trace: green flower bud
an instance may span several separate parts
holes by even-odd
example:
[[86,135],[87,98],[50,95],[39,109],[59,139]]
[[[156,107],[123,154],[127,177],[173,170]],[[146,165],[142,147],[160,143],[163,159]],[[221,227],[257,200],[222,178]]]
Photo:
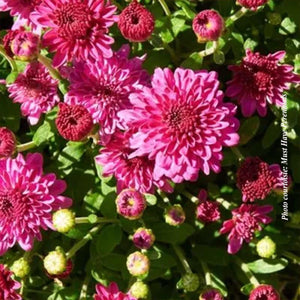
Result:
[[59,249],[57,249],[54,251],[49,252],[47,256],[44,259],[44,267],[49,274],[52,275],[58,275],[62,273],[66,270],[67,264],[67,259],[65,253]]
[[61,233],[66,233],[72,229],[75,225],[75,215],[71,210],[67,209],[63,209],[56,211],[53,215],[52,219],[53,221],[53,225],[56,230]]
[[197,290],[200,284],[198,275],[193,273],[186,273],[186,274],[182,276],[181,280],[182,284],[182,288],[187,292],[193,292]]
[[128,256],[126,264],[127,266],[127,268],[130,274],[134,276],[141,276],[146,275],[149,271],[150,266],[150,262],[147,256],[144,254],[138,251],[136,251]]
[[30,273],[30,267],[28,262],[29,261],[24,258],[19,258],[21,259],[16,260],[10,268],[15,275],[20,278],[24,278],[26,276]]
[[267,17],[269,21],[270,24],[273,25],[279,25],[281,23],[282,19],[281,15],[279,13],[273,12],[269,12],[268,14],[267,12]]
[[146,284],[141,281],[136,281],[131,287],[129,292],[131,296],[136,298],[139,299],[146,299],[148,296],[149,292],[149,288]]
[[270,258],[275,254],[276,250],[276,245],[272,239],[270,237],[266,236],[257,243],[256,248],[258,255],[263,258]]

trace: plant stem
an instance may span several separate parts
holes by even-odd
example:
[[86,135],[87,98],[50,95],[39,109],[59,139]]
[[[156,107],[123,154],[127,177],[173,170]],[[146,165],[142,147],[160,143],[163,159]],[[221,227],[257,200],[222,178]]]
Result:
[[[96,222],[94,223],[117,223],[120,221],[117,219],[111,219],[102,217],[98,217]],[[89,220],[88,217],[76,217],[75,220],[76,224],[86,224],[91,222]]]
[[244,160],[244,157],[240,151],[237,147],[233,147],[229,148],[231,149],[233,153],[237,156],[238,160],[240,161]]
[[212,47],[209,48],[199,52],[199,56],[203,57],[208,56],[212,54],[217,50],[218,46],[218,41],[213,41]]
[[162,199],[165,203],[170,203],[170,201],[166,194],[161,190],[159,189],[158,188],[157,192]]
[[18,147],[16,147],[18,152],[23,152],[31,149],[36,147],[36,144],[32,141],[22,144],[16,146]]
[[283,253],[282,253],[285,257],[289,258],[292,262],[296,264],[300,264],[300,257],[299,257],[296,255],[292,253],[287,251],[283,251]]
[[6,54],[6,52],[3,46],[1,44],[0,46],[0,54],[9,62],[12,72],[16,72],[17,70],[17,66],[14,60]]
[[67,259],[69,259],[76,254],[76,252],[80,249],[89,241],[93,238],[93,234],[94,234],[99,231],[102,225],[103,224],[99,224],[91,229],[86,235],[71,248],[66,254]]
[[90,281],[91,278],[89,274],[87,274],[84,280],[81,290],[79,300],[86,300],[87,298],[87,293],[88,285]]
[[195,203],[196,205],[199,201],[198,197],[195,196],[188,192],[188,191],[185,190],[181,192],[182,194],[183,195],[187,198],[191,200],[191,202]]
[[241,8],[241,9],[236,12],[226,20],[225,25],[226,23],[226,27],[230,26],[231,25],[237,20],[243,16],[248,12],[248,9],[244,7]]
[[162,7],[166,15],[170,17],[171,16],[171,12],[170,12],[169,8],[166,3],[165,0],[158,0],[158,1]]
[[226,210],[231,210],[236,207],[236,205],[232,203],[231,203],[226,200],[222,198],[217,198],[216,201],[222,205]]
[[172,245],[174,250],[180,261],[186,273],[192,273],[192,271],[188,262],[184,255],[184,254],[181,248],[177,245]]
[[201,260],[201,264],[205,277],[205,281],[207,286],[211,286],[212,284],[210,272],[206,263],[202,261]]
[[48,70],[50,74],[53,78],[58,80],[61,81],[62,79],[59,72],[52,66],[52,62],[51,59],[40,54],[38,56],[38,61],[44,65]]
[[234,259],[236,263],[244,273],[248,279],[250,283],[252,283],[255,287],[259,285],[259,281],[257,279],[253,274],[248,267],[246,263],[244,263],[241,259],[236,256],[234,256]]

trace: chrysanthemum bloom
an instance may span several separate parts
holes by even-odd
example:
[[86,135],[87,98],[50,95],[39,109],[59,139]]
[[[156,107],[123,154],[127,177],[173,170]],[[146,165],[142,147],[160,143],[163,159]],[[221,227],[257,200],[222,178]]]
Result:
[[131,133],[123,133],[116,131],[106,146],[100,150],[100,155],[96,156],[96,162],[103,167],[103,176],[107,176],[114,175],[117,180],[117,191],[119,192],[126,188],[133,188],[143,193],[148,192],[153,193],[155,189],[155,186],[165,191],[169,192],[173,191],[171,187],[167,182],[165,178],[163,178],[156,180],[153,178],[154,164],[154,160],[149,160],[146,155],[129,158],[130,154],[134,151],[129,147],[129,143],[128,139],[131,137]]
[[213,288],[209,288],[200,294],[199,300],[222,300],[224,299],[223,296],[219,290]]
[[166,223],[167,223],[172,226],[176,226],[181,224],[185,221],[186,215],[185,217],[185,213],[181,205],[180,204],[176,204],[166,209],[166,211],[164,215]]
[[11,42],[11,50],[15,57],[20,60],[24,61],[28,61],[33,59],[37,57],[39,50],[39,36],[31,32],[23,31],[22,31],[15,35]]
[[20,73],[14,83],[9,85],[8,90],[11,97],[15,103],[21,103],[21,111],[23,116],[27,116],[30,124],[33,125],[37,124],[41,115],[51,110],[60,100],[57,89],[58,89],[58,81],[52,78],[47,69],[43,65],[38,62],[32,62],[27,65],[23,73]]
[[15,152],[16,146],[16,140],[15,136],[11,130],[10,130],[6,127],[0,127],[0,159],[10,157]]
[[282,187],[282,174],[280,166],[278,164],[274,164],[270,165],[263,161],[257,157],[247,157],[244,161],[239,168],[237,172],[237,187],[241,190],[242,194],[242,198],[244,202],[248,201],[252,202],[258,199],[264,200],[275,188]]
[[221,36],[224,29],[224,21],[222,17],[217,11],[213,10],[203,10],[197,15],[195,17],[193,21],[193,29],[195,33],[198,38],[198,42],[200,43],[204,43],[208,41],[215,41]]
[[143,213],[146,208],[146,200],[143,194],[133,189],[126,189],[121,191],[121,193],[117,196],[116,200],[117,212],[124,217],[131,220],[137,219],[141,217]]
[[280,300],[280,296],[278,292],[272,287],[274,286],[262,284],[264,285],[260,285],[253,290],[252,291],[249,297],[249,300]]
[[237,0],[237,3],[240,4],[240,5],[250,9],[254,11],[256,11],[258,7],[263,5],[269,1],[267,0]]
[[98,293],[94,295],[94,300],[138,300],[132,296],[128,294],[122,293],[119,289],[116,283],[114,282],[113,282],[107,287],[106,287],[101,284],[100,283],[96,285],[96,293]]
[[2,264],[0,264],[0,299],[7,300],[22,300],[22,299],[21,295],[16,292],[16,290],[20,289],[22,285],[18,282],[12,279],[12,277],[13,273],[9,270]]
[[128,270],[131,275],[136,276],[141,276],[146,275],[149,271],[150,265],[150,261],[146,255],[138,251],[135,252],[130,254],[127,258],[126,265]]
[[25,0],[27,1],[21,0],[0,0],[0,11],[10,11],[10,15],[17,18],[15,19],[12,29],[18,29],[23,26],[30,26],[33,30],[34,32],[39,33],[41,32],[41,28],[39,25],[35,24],[31,21],[31,17],[32,13],[35,9],[42,1],[43,0]]
[[[25,31],[24,27],[19,28],[21,29],[12,30],[8,30],[6,34],[3,36],[2,40],[3,46],[5,50],[7,55],[11,57],[13,57],[14,53],[13,55],[11,48],[11,44],[13,40],[18,33],[21,33]],[[1,2],[1,0],[0,0],[0,4]]]
[[68,259],[67,262],[65,269],[66,270],[61,273],[56,275],[53,275],[49,274],[45,269],[46,276],[52,279],[64,279],[69,277],[73,269],[73,264],[71,259]]
[[127,39],[132,42],[143,42],[147,40],[151,35],[154,29],[155,21],[154,23],[154,18],[150,11],[149,11],[136,0],[133,0],[121,13],[119,16],[118,26],[123,36]]
[[31,250],[35,238],[41,241],[42,237],[40,230],[41,228],[47,230],[48,228],[53,229],[52,222],[52,211],[62,208],[69,207],[72,203],[71,199],[60,195],[66,188],[65,182],[61,180],[57,180],[55,174],[51,173],[43,175],[43,159],[42,155],[38,153],[33,154],[28,154],[25,159],[20,153],[15,159],[8,158],[4,160],[0,160],[0,255],[4,254],[8,249],[12,247],[17,243],[26,251]]
[[118,115],[132,128],[138,128],[137,132],[129,139],[130,146],[136,150],[128,157],[131,158],[148,154],[150,160],[155,158],[154,179],[168,177],[177,184],[185,180],[192,181],[197,180],[200,169],[207,175],[212,169],[215,173],[221,171],[220,162],[222,158],[222,147],[237,145],[239,137],[236,132],[240,123],[234,116],[237,108],[231,103],[223,103],[223,93],[218,90],[219,85],[216,72],[199,71],[177,68],[174,73],[168,68],[163,69],[157,68],[154,73],[152,80],[152,88],[144,87],[141,93],[132,93],[129,98],[134,108],[121,111]]
[[136,230],[133,236],[133,242],[136,247],[140,249],[149,249],[153,244],[155,240],[155,237],[151,229],[149,229],[141,227]]
[[54,2],[51,0],[44,0],[35,10],[31,18],[35,24],[42,26],[44,28],[50,28],[43,37],[43,45],[48,48],[50,52],[56,52],[53,61],[53,66],[56,67],[63,65],[66,61],[71,61],[73,58],[84,61],[89,59],[98,60],[100,56],[108,57],[112,57],[112,51],[110,46],[115,40],[108,35],[108,30],[118,19],[115,13],[117,8],[108,1],[104,0],[58,0]]
[[272,220],[267,214],[273,210],[273,207],[269,205],[260,206],[253,204],[243,204],[238,208],[231,211],[233,216],[231,220],[228,220],[223,223],[223,226],[220,231],[221,235],[229,232],[229,242],[227,251],[231,254],[237,253],[240,249],[244,241],[248,243],[251,241],[254,235],[255,231],[261,231],[262,229],[260,223],[267,224],[271,222]]
[[119,123],[117,112],[123,109],[131,107],[129,100],[129,95],[143,88],[144,85],[148,85],[150,80],[146,71],[142,69],[142,64],[146,56],[128,59],[130,49],[128,45],[124,45],[119,51],[115,52],[111,58],[107,59],[100,59],[94,63],[84,62],[77,63],[71,72],[70,77],[70,84],[69,91],[66,97],[66,102],[72,104],[80,104],[87,108],[92,116],[94,123],[100,123],[101,131],[104,135],[110,135],[114,133]]
[[219,206],[218,202],[206,200],[199,203],[196,209],[196,216],[198,220],[203,222],[206,223],[214,222],[220,219],[220,215]]
[[278,63],[285,55],[285,51],[279,51],[273,54],[269,54],[265,56],[257,52],[254,53],[248,49],[240,65],[232,65],[228,67],[233,73],[233,79],[228,82],[228,87],[225,94],[229,97],[235,98],[241,106],[242,113],[245,117],[249,117],[257,110],[258,114],[263,117],[267,115],[267,103],[275,105],[279,107],[283,105],[284,101],[283,95],[283,91],[289,89],[289,83],[295,83],[300,82],[300,76],[293,73],[293,66],[285,64],[281,65]]
[[59,103],[59,111],[55,122],[59,133],[63,137],[67,140],[74,141],[79,141],[85,138],[89,134],[93,127],[93,123],[91,115],[85,107],[81,105],[69,105],[65,103]]

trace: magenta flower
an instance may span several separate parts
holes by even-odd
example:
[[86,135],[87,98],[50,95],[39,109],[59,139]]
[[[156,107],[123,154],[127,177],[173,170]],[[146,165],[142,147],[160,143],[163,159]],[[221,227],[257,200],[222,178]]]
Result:
[[59,195],[66,190],[66,183],[61,180],[57,180],[55,174],[43,174],[43,159],[42,155],[38,153],[28,154],[25,159],[20,153],[15,159],[8,158],[0,161],[0,255],[4,254],[8,249],[12,247],[17,243],[26,251],[29,251],[33,245],[34,237],[41,241],[42,237],[40,229],[48,230],[48,228],[53,229],[52,222],[52,211],[71,206],[72,200],[66,197]]
[[11,130],[10,130],[6,127],[0,127],[0,159],[9,157],[10,156],[15,152],[16,146],[16,140],[15,136]]
[[101,284],[100,283],[96,285],[96,290],[97,294],[94,295],[94,300],[138,300],[129,294],[122,293],[119,289],[116,283],[112,282],[108,287],[106,287]]
[[151,229],[143,228],[145,227],[139,227],[135,232],[133,236],[133,242],[136,247],[140,249],[149,249],[153,244],[155,240],[155,237]]
[[255,231],[261,231],[262,229],[260,223],[267,224],[271,222],[272,220],[267,214],[273,210],[273,207],[270,205],[259,206],[254,204],[243,204],[238,208],[231,211],[233,216],[231,220],[228,220],[223,223],[223,226],[220,231],[221,235],[229,232],[229,244],[227,249],[228,253],[233,254],[237,253],[240,249],[244,241],[248,243],[251,241],[254,235]]
[[22,296],[15,291],[21,288],[21,284],[13,279],[12,277],[13,273],[2,264],[0,264],[0,299],[3,300],[22,300]]
[[41,32],[41,28],[38,24],[34,24],[31,20],[31,16],[36,7],[44,0],[29,0],[23,1],[25,0],[0,0],[0,11],[10,11],[10,15],[17,18],[15,19],[12,29],[18,29],[23,26],[29,26],[35,31],[33,32],[39,33]]
[[242,114],[246,117],[250,117],[257,110],[258,114],[263,117],[267,115],[267,103],[280,107],[284,104],[283,91],[288,89],[290,83],[296,83],[300,82],[300,76],[293,73],[293,67],[287,64],[281,65],[278,63],[285,55],[285,51],[279,51],[273,54],[269,54],[265,56],[257,52],[255,53],[248,49],[240,65],[233,65],[228,67],[233,73],[233,79],[228,82],[228,87],[225,94],[229,97],[235,98],[241,106]]
[[260,285],[251,291],[251,293],[249,297],[249,300],[280,300],[280,297],[278,293],[274,288],[273,286],[264,284],[262,285]]
[[11,98],[13,98],[13,102],[17,103],[21,103],[21,111],[23,116],[27,116],[30,124],[33,125],[37,124],[41,115],[51,110],[60,100],[57,89],[58,87],[58,81],[53,79],[46,68],[38,62],[32,62],[26,66],[24,72],[19,74],[15,82],[8,86],[8,90]]
[[77,63],[71,73],[70,78],[71,86],[66,98],[66,102],[72,104],[80,104],[87,108],[91,114],[95,123],[100,123],[102,135],[110,135],[114,133],[119,123],[117,112],[123,109],[131,107],[129,100],[129,94],[136,92],[149,82],[149,77],[146,71],[142,70],[142,64],[146,56],[128,59],[130,49],[128,45],[125,45],[109,59],[100,59],[95,63]]
[[177,183],[187,180],[193,181],[197,180],[199,171],[202,170],[205,174],[209,174],[211,170],[218,173],[221,168],[220,163],[222,159],[222,147],[237,145],[239,137],[236,132],[240,123],[234,116],[237,108],[231,103],[223,103],[223,93],[218,89],[219,83],[215,72],[200,71],[196,72],[179,68],[173,74],[171,70],[157,68],[152,79],[152,88],[144,87],[140,93],[132,93],[129,98],[134,108],[124,110],[119,113],[120,118],[131,128],[137,128],[137,132],[129,139],[129,146],[137,150],[130,154],[129,158],[146,155],[155,160],[154,179],[167,177]]
[[271,192],[271,191],[282,187],[282,172],[280,167],[278,164],[274,164],[270,165],[263,161],[257,157],[248,157],[241,165],[237,173],[237,187],[241,190],[242,194],[242,198],[244,202],[248,201],[252,202],[258,199],[262,200],[266,198]]
[[204,223],[209,223],[214,222],[220,219],[220,215],[219,206],[218,202],[206,200],[199,203],[196,209],[196,216],[198,220],[203,222]]
[[223,300],[224,298],[220,291],[217,289],[211,288],[207,288],[206,290],[202,292],[199,298],[199,300]]
[[254,11],[256,11],[258,7],[263,5],[269,1],[267,0],[237,0],[237,3],[240,4],[240,5],[250,9]]
[[96,156],[96,162],[103,167],[103,176],[107,176],[114,175],[117,180],[117,191],[119,192],[126,188],[133,188],[143,193],[148,192],[153,193],[156,187],[168,192],[173,190],[164,177],[157,180],[153,178],[154,164],[154,160],[149,160],[147,156],[137,156],[129,159],[130,155],[133,151],[129,146],[129,138],[131,137],[131,133],[122,133],[118,130],[112,137],[106,146],[100,150],[100,155]]
[[100,56],[108,57],[112,57],[112,51],[110,45],[114,42],[113,38],[108,35],[108,29],[119,19],[114,15],[117,8],[108,1],[104,0],[57,0],[54,2],[51,0],[43,0],[41,4],[36,9],[31,18],[35,24],[42,26],[44,28],[50,28],[43,37],[43,45],[48,48],[50,52],[56,52],[53,61],[53,66],[57,67],[62,65],[67,61],[71,61],[73,58],[84,61],[90,59],[94,61],[98,60]]

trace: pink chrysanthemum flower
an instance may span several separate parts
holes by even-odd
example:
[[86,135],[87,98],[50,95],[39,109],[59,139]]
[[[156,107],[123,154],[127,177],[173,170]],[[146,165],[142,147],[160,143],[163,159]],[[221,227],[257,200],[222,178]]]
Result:
[[23,26],[29,26],[35,31],[33,32],[39,33],[41,32],[41,28],[38,24],[34,24],[31,20],[31,16],[36,7],[44,0],[29,0],[23,1],[25,0],[0,0],[0,11],[10,11],[10,15],[17,18],[15,19],[12,29],[18,29]]
[[100,123],[101,127],[101,132],[105,135],[111,135],[115,131],[119,121],[117,114],[119,110],[131,107],[130,103],[128,98],[130,94],[139,90],[150,81],[147,72],[141,69],[145,56],[140,58],[136,57],[132,59],[128,59],[130,49],[128,45],[124,45],[119,51],[114,53],[113,57],[108,59],[101,59],[94,63],[85,63],[81,62],[76,64],[70,76],[70,88],[66,98],[66,102],[72,104],[80,104],[87,108],[91,114],[95,123]]
[[280,300],[280,296],[278,292],[275,290],[273,286],[262,284],[264,285],[260,285],[251,291],[249,298],[249,300]]
[[237,253],[240,249],[244,241],[248,243],[251,241],[254,235],[255,231],[261,231],[262,229],[260,223],[267,224],[271,222],[272,220],[267,214],[273,210],[273,207],[270,205],[259,206],[254,204],[243,204],[238,208],[231,211],[233,216],[231,220],[228,220],[223,223],[223,226],[220,231],[221,235],[229,232],[229,242],[227,251],[231,254]]
[[241,190],[242,194],[242,198],[244,202],[248,201],[252,202],[258,199],[264,200],[274,189],[282,187],[282,172],[280,167],[278,164],[274,164],[270,165],[263,161],[257,157],[248,157],[241,165],[238,170],[237,175],[237,187]]
[[114,175],[117,180],[117,191],[119,192],[126,188],[133,188],[143,193],[148,192],[153,193],[156,187],[168,192],[172,191],[171,187],[164,178],[157,180],[153,179],[154,164],[154,160],[149,160],[147,156],[140,156],[129,158],[130,154],[134,151],[129,146],[129,139],[131,136],[131,132],[122,133],[117,130],[105,147],[100,150],[100,155],[96,156],[96,162],[103,167],[103,176],[107,176]]
[[147,154],[150,159],[155,159],[154,178],[158,179],[165,176],[177,183],[187,180],[193,181],[197,180],[199,171],[202,170],[206,175],[212,170],[217,173],[221,170],[220,163],[222,159],[222,147],[237,145],[239,137],[236,132],[240,123],[234,116],[237,108],[231,103],[223,103],[223,93],[218,89],[219,85],[216,72],[200,71],[196,72],[179,68],[173,73],[169,68],[163,69],[157,68],[152,79],[152,88],[144,87],[140,93],[132,93],[129,98],[134,108],[121,111],[119,115],[129,127],[134,127],[139,130],[129,139],[130,146],[137,150],[128,157],[131,158]]
[[8,249],[12,247],[17,243],[26,251],[29,251],[33,245],[34,238],[42,239],[40,228],[46,230],[49,228],[53,229],[52,222],[52,211],[62,208],[68,207],[72,204],[72,200],[66,197],[60,195],[66,188],[65,182],[61,180],[57,180],[54,173],[43,175],[43,159],[42,155],[38,153],[33,154],[28,154],[25,159],[20,153],[15,159],[8,158],[4,160],[0,160],[0,255],[4,254]]
[[237,3],[240,4],[240,5],[250,9],[254,11],[256,11],[258,7],[263,5],[269,1],[267,0],[237,0]]
[[285,64],[281,66],[278,62],[285,56],[285,51],[279,51],[273,54],[269,54],[265,56],[257,52],[254,53],[248,49],[240,65],[233,65],[228,67],[233,73],[233,79],[228,82],[228,87],[226,91],[226,95],[236,99],[241,106],[242,113],[245,117],[249,117],[257,110],[258,114],[263,117],[267,115],[267,103],[275,105],[279,107],[283,105],[284,101],[283,95],[283,91],[288,89],[290,83],[296,83],[300,82],[300,76],[293,73],[293,66]]
[[94,295],[94,300],[138,300],[129,294],[122,293],[119,289],[116,283],[112,282],[108,287],[106,287],[101,284],[100,283],[96,285],[96,290],[97,294]]
[[214,222],[220,219],[220,217],[219,204],[216,202],[206,200],[197,205],[196,214],[197,219],[205,223],[209,223]]
[[3,46],[5,50],[7,55],[11,57],[14,55],[11,49],[11,44],[17,34],[21,33],[25,31],[24,27],[19,28],[21,29],[13,30],[8,30],[6,34],[3,36],[2,40]]
[[217,11],[213,10],[203,10],[197,15],[195,17],[193,21],[193,29],[195,33],[198,38],[198,42],[200,43],[204,43],[208,41],[215,41],[221,36],[224,29],[224,21],[222,17]]
[[45,28],[50,28],[43,37],[43,45],[48,48],[50,52],[56,52],[53,61],[53,66],[57,67],[62,65],[67,61],[71,61],[73,58],[84,61],[90,59],[94,61],[98,60],[100,56],[109,57],[113,56],[110,46],[115,40],[108,35],[108,28],[112,26],[118,19],[115,13],[117,8],[108,1],[104,0],[56,0],[54,3],[53,0],[43,0],[41,5],[37,7],[35,11],[32,15],[32,20],[37,24]]
[[68,140],[73,141],[79,141],[85,138],[89,134],[92,129],[93,125],[92,118],[91,116],[85,107],[81,105],[69,105],[65,103],[59,103],[59,111],[55,122],[59,133],[63,137]]
[[16,140],[15,136],[11,130],[10,130],[6,127],[0,127],[0,159],[9,157],[15,152],[16,146]]
[[220,291],[216,289],[210,288],[209,288],[200,294],[199,300],[223,300],[224,298]]
[[15,103],[21,103],[21,111],[23,116],[27,116],[30,124],[33,125],[37,124],[41,115],[51,110],[60,100],[58,93],[58,81],[52,78],[47,69],[43,65],[38,62],[32,62],[26,66],[24,72],[19,74],[15,82],[9,85],[8,90],[11,97]]
[[121,13],[119,16],[119,20],[118,25],[121,32],[124,37],[130,41],[135,42],[143,42],[147,40],[151,35],[154,29],[155,22],[153,16],[150,11],[149,11],[136,0],[133,0]]
[[136,247],[140,249],[149,249],[153,244],[155,240],[155,237],[151,229],[140,227],[135,232],[133,236],[133,242]]
[[8,269],[2,264],[0,264],[0,299],[3,300],[22,300],[22,299],[21,295],[16,292],[16,290],[20,289],[22,285],[18,282],[12,279],[13,272],[12,272]]

